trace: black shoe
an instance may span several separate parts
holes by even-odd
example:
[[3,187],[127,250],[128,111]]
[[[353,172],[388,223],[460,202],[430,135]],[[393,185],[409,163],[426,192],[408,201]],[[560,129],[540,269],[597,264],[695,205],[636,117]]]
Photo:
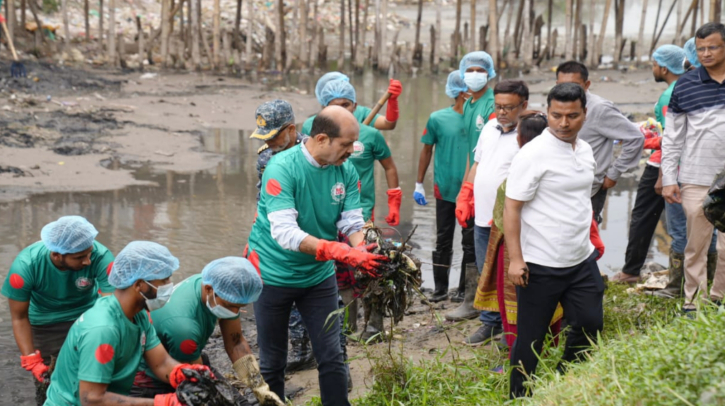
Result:
[[317,364],[315,359],[308,339],[292,340],[292,348],[288,355],[287,366],[285,372],[290,373],[298,371],[309,370],[317,368]]
[[478,346],[489,342],[496,336],[503,332],[502,326],[492,326],[484,324],[475,332],[464,341],[464,344],[471,346]]
[[464,301],[464,297],[465,293],[460,290],[457,290],[456,292],[451,295],[450,296],[450,301],[456,303],[461,303]]

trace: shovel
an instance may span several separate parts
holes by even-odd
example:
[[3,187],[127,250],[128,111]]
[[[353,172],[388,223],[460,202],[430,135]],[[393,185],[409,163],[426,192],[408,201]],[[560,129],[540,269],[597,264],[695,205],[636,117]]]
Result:
[[3,31],[6,38],[7,38],[10,49],[13,56],[14,60],[11,66],[11,76],[16,78],[19,77],[26,77],[27,73],[26,69],[23,63],[20,62],[16,53],[12,38],[10,36],[7,27],[5,19],[1,14],[0,16],[0,24],[2,24]]

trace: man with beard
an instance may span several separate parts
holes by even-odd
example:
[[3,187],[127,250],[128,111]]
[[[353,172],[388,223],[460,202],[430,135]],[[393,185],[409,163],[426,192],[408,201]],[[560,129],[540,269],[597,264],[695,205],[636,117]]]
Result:
[[57,357],[72,325],[82,313],[92,307],[99,295],[110,294],[115,289],[108,283],[107,270],[115,258],[107,248],[95,240],[98,232],[85,218],[78,216],[65,216],[43,227],[41,234],[41,240],[22,250],[15,259],[8,273],[1,294],[7,297],[12,320],[13,333],[21,355],[21,366],[34,374],[36,386],[47,379],[51,357]]
[[[296,304],[310,335],[313,350],[318,366],[322,404],[348,406],[347,377],[340,340],[340,322],[338,317],[328,317],[339,308],[334,260],[376,276],[375,270],[387,257],[370,253],[376,244],[365,246],[362,229],[364,224],[360,199],[358,174],[352,164],[345,161],[354,153],[354,143],[358,140],[359,126],[353,114],[338,105],[325,108],[314,120],[309,137],[297,146],[279,154],[270,162],[263,176],[260,200],[257,209],[258,215],[251,232],[247,257],[258,269],[264,283],[263,290],[254,308],[257,325],[261,372],[270,389],[282,399],[284,395],[284,375],[287,359],[287,326],[292,303]],[[337,242],[338,232],[348,237],[350,244]]]

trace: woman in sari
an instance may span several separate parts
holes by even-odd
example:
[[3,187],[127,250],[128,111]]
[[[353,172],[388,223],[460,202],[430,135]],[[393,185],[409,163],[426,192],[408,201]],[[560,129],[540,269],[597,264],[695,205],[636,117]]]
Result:
[[[504,242],[503,225],[503,216],[506,182],[504,181],[498,190],[494,209],[488,251],[494,255],[486,255],[486,260],[481,273],[474,303],[475,309],[499,312],[501,315],[505,339],[509,348],[513,345],[517,332],[517,297],[515,287],[505,274],[509,266],[509,256]],[[547,119],[544,113],[529,110],[521,115],[518,126],[518,143],[520,148],[542,133],[547,126]],[[561,321],[563,317],[563,309],[559,304],[550,323],[550,330],[556,343],[558,343],[558,334],[561,328]],[[599,236],[597,225],[593,220],[591,228],[591,241],[599,253],[598,260],[604,252],[604,246]]]

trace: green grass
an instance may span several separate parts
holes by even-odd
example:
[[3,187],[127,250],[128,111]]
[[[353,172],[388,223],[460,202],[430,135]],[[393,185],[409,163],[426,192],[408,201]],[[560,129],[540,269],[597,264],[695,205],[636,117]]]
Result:
[[[384,356],[373,357],[370,361],[374,380],[370,393],[351,402],[359,406],[397,405],[493,405],[500,404],[557,405],[725,405],[725,311],[713,307],[702,310],[694,321],[680,316],[679,301],[626,294],[626,287],[610,285],[605,294],[605,327],[598,344],[585,363],[571,365],[566,375],[556,374],[555,368],[563,350],[563,345],[546,351],[537,371],[532,398],[508,402],[508,368],[503,375],[490,370],[497,365],[505,364],[505,355],[487,348],[478,349],[463,359],[459,358],[454,347],[432,359],[414,362],[408,359],[401,348],[394,348]],[[319,399],[313,399],[308,405],[319,405]]]

